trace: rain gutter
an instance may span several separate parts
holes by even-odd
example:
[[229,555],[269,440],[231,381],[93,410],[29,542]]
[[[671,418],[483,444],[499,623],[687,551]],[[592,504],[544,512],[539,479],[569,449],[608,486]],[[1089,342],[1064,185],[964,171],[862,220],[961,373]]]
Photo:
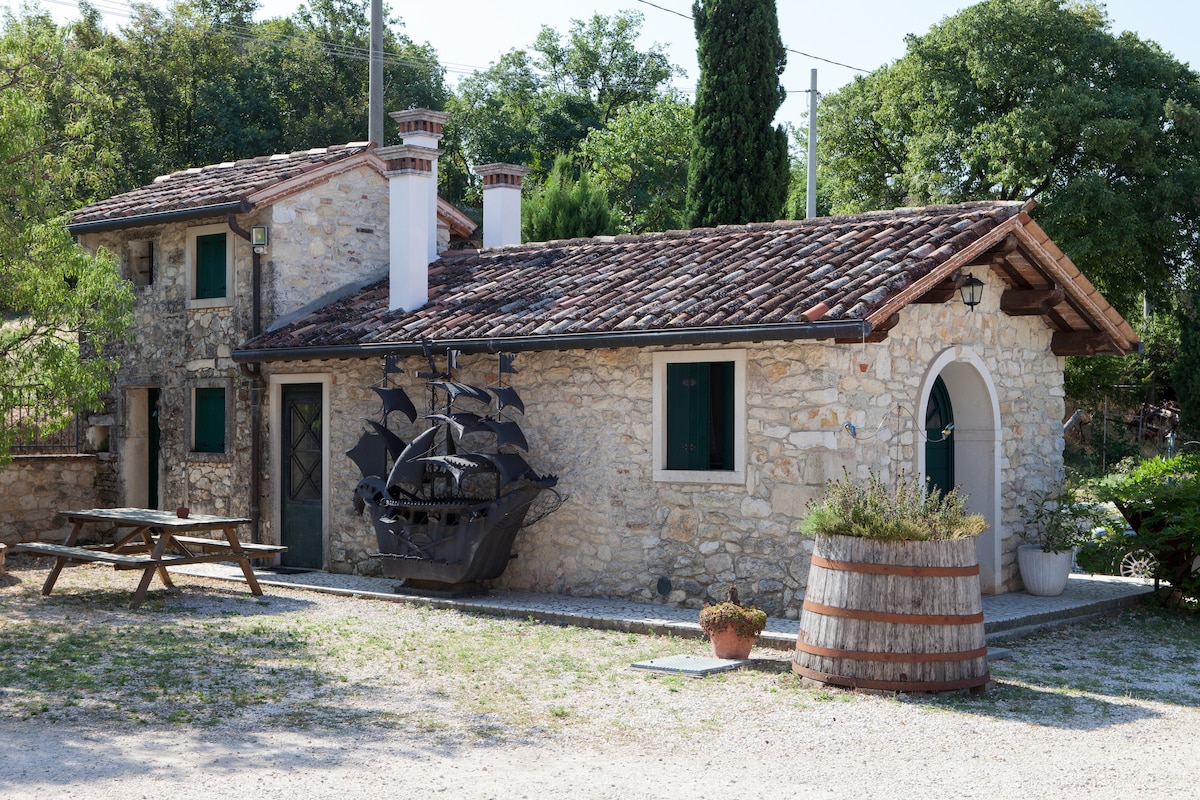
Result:
[[67,225],[68,232],[76,236],[84,234],[184,221],[212,216],[225,215],[232,213],[250,213],[256,204],[246,200],[240,200],[231,202],[151,213]]
[[495,337],[463,339],[448,339],[300,347],[287,347],[235,350],[232,354],[234,362],[267,362],[370,358],[392,355],[407,356],[456,350],[464,354],[535,352],[658,346],[724,344],[743,342],[838,339],[864,340],[870,334],[873,326],[864,320],[856,320],[697,328],[693,329]]

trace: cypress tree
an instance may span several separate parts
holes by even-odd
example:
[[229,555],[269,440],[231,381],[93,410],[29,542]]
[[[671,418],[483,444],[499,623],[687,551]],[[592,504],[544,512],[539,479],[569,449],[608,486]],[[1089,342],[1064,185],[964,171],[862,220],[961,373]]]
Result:
[[694,115],[691,157],[688,172],[687,220],[691,227],[778,220],[781,215],[789,181],[787,133],[782,126],[772,127],[774,116],[787,94],[778,81],[786,65],[786,52],[779,34],[775,0],[698,0],[693,5],[700,75]]

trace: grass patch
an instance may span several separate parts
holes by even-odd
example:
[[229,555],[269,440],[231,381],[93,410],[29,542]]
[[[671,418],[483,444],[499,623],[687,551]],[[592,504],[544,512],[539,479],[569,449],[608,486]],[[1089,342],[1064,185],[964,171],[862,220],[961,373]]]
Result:
[[1196,620],[1151,607],[1010,642],[1014,658],[991,665],[998,687],[980,695],[880,697],[831,688],[807,688],[791,671],[787,653],[758,650],[755,667],[702,679],[629,670],[631,663],[679,654],[708,655],[707,641],[592,630],[277,589],[259,601],[240,588],[188,578],[177,592],[156,592],[140,610],[128,610],[129,590],[109,587],[111,571],[72,567],[49,599],[36,592],[45,571],[30,570],[0,593],[0,717],[114,721],[153,725],[278,729],[341,728],[398,730],[443,741],[525,741],[567,733],[586,739],[632,743],[712,736],[731,716],[751,714],[766,728],[807,720],[814,725],[855,714],[858,704],[892,703],[903,712],[986,716],[1080,730],[1156,715],[1164,704],[1192,708],[1200,703],[1200,627]]

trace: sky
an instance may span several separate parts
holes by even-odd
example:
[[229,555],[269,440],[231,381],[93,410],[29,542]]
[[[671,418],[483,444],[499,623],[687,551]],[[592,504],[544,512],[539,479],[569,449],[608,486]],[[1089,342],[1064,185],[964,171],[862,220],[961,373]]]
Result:
[[[572,20],[633,9],[644,15],[640,47],[663,44],[673,62],[687,72],[673,84],[682,91],[693,92],[698,75],[689,0],[455,0],[449,3],[384,0],[403,23],[403,32],[412,40],[433,45],[452,85],[463,75],[488,66],[509,49],[530,47],[543,24],[566,34]],[[821,0],[777,0],[781,38],[790,51],[782,82],[790,95],[776,119],[800,124],[807,108],[812,69],[818,69],[818,91],[824,94],[905,54],[905,35],[925,33],[931,25],[973,3],[962,0]],[[1131,31],[1156,42],[1181,61],[1200,69],[1200,3],[1195,0],[1110,0],[1106,4],[1113,32]],[[128,19],[128,0],[93,0],[111,26],[120,26]],[[260,18],[290,15],[300,4],[294,0],[261,0]],[[61,21],[77,16],[76,0],[40,0]],[[20,0],[0,0],[0,6],[14,6]],[[149,0],[155,5],[166,7],[169,0]]]

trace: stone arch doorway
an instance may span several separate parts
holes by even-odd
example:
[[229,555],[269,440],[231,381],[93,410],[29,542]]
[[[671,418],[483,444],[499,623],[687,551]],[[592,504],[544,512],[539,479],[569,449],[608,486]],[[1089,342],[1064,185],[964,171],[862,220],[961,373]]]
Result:
[[[1002,532],[1000,508],[1000,479],[1001,429],[998,398],[988,369],[975,352],[966,347],[952,347],[943,351],[929,364],[920,386],[917,419],[924,420],[941,403],[952,408],[954,428],[948,441],[954,481],[968,496],[968,505],[971,510],[984,516],[989,529],[977,539],[982,591],[986,594],[999,593],[1003,588],[1001,553]],[[930,455],[926,447],[916,447],[916,472],[922,481],[931,476],[930,467],[934,467],[934,476],[939,467],[929,463]]]

